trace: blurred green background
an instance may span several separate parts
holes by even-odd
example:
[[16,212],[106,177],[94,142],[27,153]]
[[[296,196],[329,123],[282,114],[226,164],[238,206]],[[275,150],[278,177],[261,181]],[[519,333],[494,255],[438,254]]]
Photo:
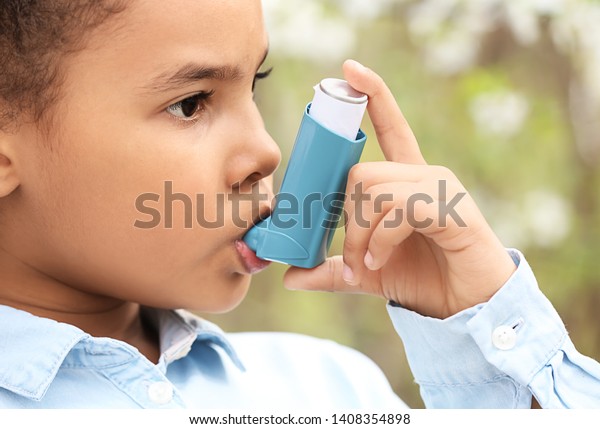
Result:
[[[263,0],[271,42],[271,54],[266,65],[275,67],[272,76],[258,85],[256,97],[268,129],[281,146],[284,162],[277,175],[276,190],[280,182],[305,105],[313,96],[312,87],[324,77],[341,77],[341,64],[345,58],[355,58],[377,71],[387,81],[417,136],[428,163],[449,166],[470,191],[506,247],[517,247],[526,254],[542,288],[561,314],[576,346],[585,354],[600,359],[600,63],[600,2],[591,0],[424,0]],[[388,318],[382,298],[284,291],[281,283],[285,267],[277,264],[255,277],[248,298],[232,313],[207,317],[229,331],[291,331],[334,340],[364,352],[383,369],[397,393],[413,408],[423,405],[404,356],[402,345]],[[384,160],[369,122],[365,121],[363,128],[370,136],[362,161]],[[340,253],[344,230],[338,230],[331,253]]]

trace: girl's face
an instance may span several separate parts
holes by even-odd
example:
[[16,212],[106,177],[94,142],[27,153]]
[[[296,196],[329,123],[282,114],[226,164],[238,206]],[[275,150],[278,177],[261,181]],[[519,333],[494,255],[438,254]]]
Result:
[[[266,131],[253,99],[253,83],[267,52],[268,44],[259,0],[173,0],[132,2],[126,11],[92,34],[86,49],[66,59],[64,85],[53,119],[49,136],[33,125],[24,125],[16,136],[21,139],[15,162],[20,179],[19,196],[12,201],[10,228],[4,245],[44,277],[87,293],[166,308],[186,307],[206,311],[224,311],[238,304],[245,294],[250,281],[250,271],[235,245],[259,215],[269,209],[272,196],[270,177],[280,162],[280,151]],[[220,225],[208,228],[206,222],[220,221]]]

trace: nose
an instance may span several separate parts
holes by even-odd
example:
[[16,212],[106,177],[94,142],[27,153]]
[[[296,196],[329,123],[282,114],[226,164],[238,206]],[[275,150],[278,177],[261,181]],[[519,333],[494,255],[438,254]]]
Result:
[[227,177],[228,185],[231,189],[238,187],[242,190],[248,190],[256,183],[272,175],[280,163],[281,159],[281,150],[265,128],[263,120],[256,106],[253,101],[246,114],[246,120],[239,121],[236,130],[236,143],[232,148],[231,155],[227,161],[228,172]]

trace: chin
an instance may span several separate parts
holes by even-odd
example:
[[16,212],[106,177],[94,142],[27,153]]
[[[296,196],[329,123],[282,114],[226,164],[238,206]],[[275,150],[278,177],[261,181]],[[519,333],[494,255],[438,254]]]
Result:
[[220,314],[229,312],[236,308],[243,300],[247,295],[250,285],[252,276],[247,274],[241,274],[237,273],[232,275],[229,279],[220,283],[215,282],[215,286],[212,286],[213,293],[209,293],[208,297],[198,298],[199,302],[194,302],[191,308],[189,300],[183,308],[204,313]]

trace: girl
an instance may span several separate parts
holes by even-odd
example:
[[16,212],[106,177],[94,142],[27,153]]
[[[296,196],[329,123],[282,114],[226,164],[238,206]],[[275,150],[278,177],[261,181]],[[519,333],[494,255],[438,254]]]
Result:
[[[252,95],[269,47],[259,0],[92,1],[88,0],[4,0],[0,5],[0,312],[0,406],[13,408],[170,407],[402,407],[378,369],[360,354],[325,341],[283,334],[223,334],[217,327],[177,308],[216,312],[231,310],[244,298],[252,274],[262,267],[240,240],[259,215],[271,210],[266,202],[249,201],[253,188],[272,197],[272,175],[281,160],[278,147],[266,132]],[[402,338],[427,405],[450,407],[530,407],[533,393],[542,406],[592,406],[600,401],[599,365],[576,352],[554,310],[541,294],[523,257],[516,250],[507,253],[455,176],[445,168],[426,165],[412,132],[380,76],[350,60],[344,64],[344,77],[358,90],[370,96],[369,113],[387,162],[357,165],[350,174],[349,191],[360,182],[372,201],[384,193],[393,196],[380,211],[367,204],[361,210],[370,227],[361,226],[354,215],[357,202],[347,201],[349,217],[343,257],[335,257],[313,270],[289,269],[284,282],[289,289],[365,292],[385,298],[393,321]],[[173,201],[172,227],[136,228],[140,212],[134,203],[141,194],[162,194],[167,181],[177,195],[203,195],[207,220],[225,214],[219,229],[184,224],[186,206]],[[425,225],[406,222],[392,229],[385,226],[416,193],[431,196],[431,203],[415,205],[415,219],[432,219]],[[439,215],[450,202],[458,218]]]

